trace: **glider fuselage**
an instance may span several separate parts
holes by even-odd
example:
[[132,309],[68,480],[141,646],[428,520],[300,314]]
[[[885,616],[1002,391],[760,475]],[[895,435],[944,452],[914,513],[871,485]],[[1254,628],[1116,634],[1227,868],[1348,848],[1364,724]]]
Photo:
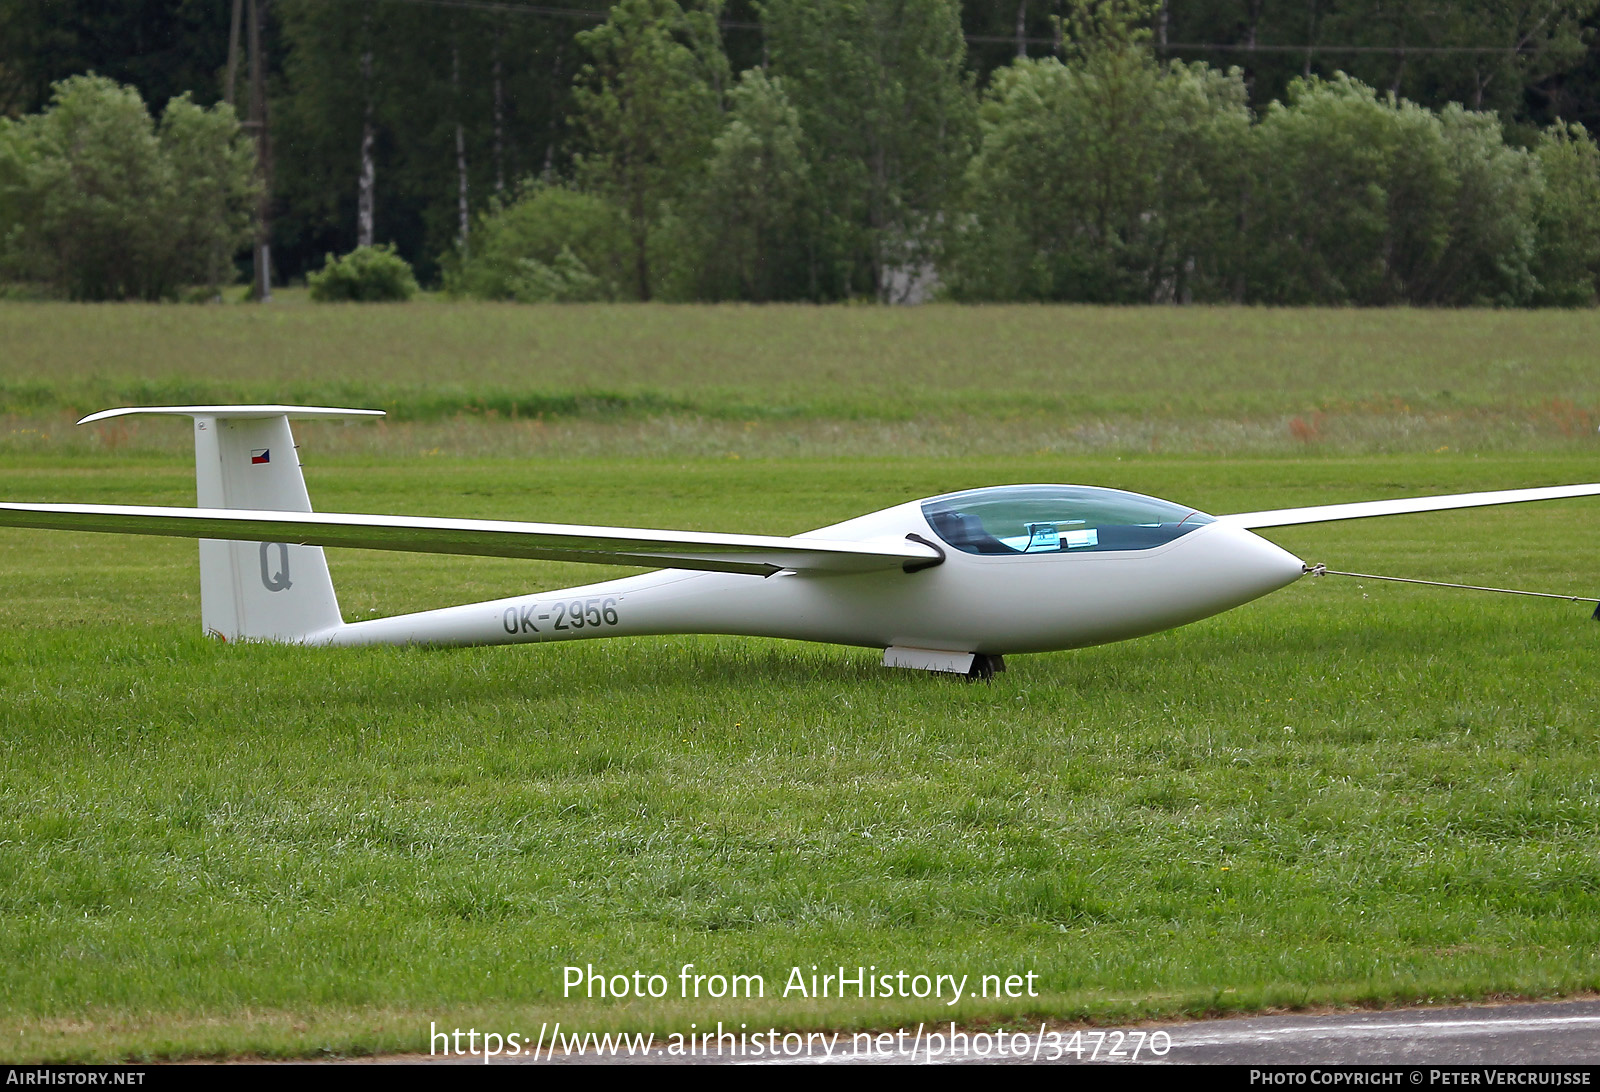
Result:
[[786,571],[766,578],[737,574],[668,569],[602,583],[345,625],[305,639],[340,645],[403,643],[446,645],[500,644],[691,632],[773,637],[884,648],[902,647],[988,654],[1058,650],[1116,641],[1179,626],[1246,603],[1297,580],[1305,571],[1300,559],[1244,529],[1221,522],[1206,524],[1153,548],[1076,553],[1063,551],[982,555],[948,547],[930,524],[919,500],[808,533],[823,540],[900,541],[910,534],[944,545],[945,561],[913,572],[822,573]]

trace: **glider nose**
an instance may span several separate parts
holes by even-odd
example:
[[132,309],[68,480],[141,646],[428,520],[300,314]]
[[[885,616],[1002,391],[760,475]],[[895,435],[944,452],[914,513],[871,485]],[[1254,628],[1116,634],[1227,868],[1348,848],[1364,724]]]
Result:
[[1302,560],[1275,544],[1241,527],[1226,525],[1218,528],[1223,543],[1233,562],[1233,576],[1240,592],[1253,599],[1289,585],[1304,575],[1305,567]]

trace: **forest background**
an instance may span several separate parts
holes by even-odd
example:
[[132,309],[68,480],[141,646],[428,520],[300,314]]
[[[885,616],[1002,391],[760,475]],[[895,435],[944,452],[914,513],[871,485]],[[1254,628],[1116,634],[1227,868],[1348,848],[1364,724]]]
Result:
[[[1588,132],[1600,123],[1600,4],[1593,0],[1302,0],[1173,0],[1153,5],[1120,0],[765,0],[536,4],[471,0],[0,0],[0,150],[0,275],[18,290],[83,298],[163,297],[249,269],[249,238],[265,222],[273,282],[295,281],[360,245],[390,244],[424,282],[467,296],[535,301],[920,299],[1492,305],[1593,305],[1600,266],[1600,157]],[[247,80],[228,48],[235,7],[259,33],[270,155],[261,162],[216,103]],[[137,132],[136,99],[154,113],[135,155],[112,139],[96,153],[117,169],[92,172],[69,156],[97,111],[111,111],[104,133]],[[135,158],[149,180],[122,206],[103,193]],[[97,245],[132,266],[78,268]],[[98,210],[108,225],[97,243],[77,237]],[[128,241],[141,224],[150,256]]]

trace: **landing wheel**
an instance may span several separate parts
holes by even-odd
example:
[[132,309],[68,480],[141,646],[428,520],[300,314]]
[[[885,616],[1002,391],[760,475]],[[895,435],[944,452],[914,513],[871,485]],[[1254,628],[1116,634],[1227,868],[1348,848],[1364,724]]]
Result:
[[1003,672],[1007,669],[1002,655],[977,654],[974,659],[966,675],[967,679],[973,681],[989,681],[998,672]]

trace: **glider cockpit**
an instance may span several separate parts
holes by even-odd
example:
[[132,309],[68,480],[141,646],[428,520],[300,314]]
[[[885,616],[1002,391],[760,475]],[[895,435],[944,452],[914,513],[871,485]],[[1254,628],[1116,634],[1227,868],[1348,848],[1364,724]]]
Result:
[[1214,521],[1213,517],[1179,504],[1116,489],[1071,485],[1019,485],[980,488],[934,497],[922,503],[922,511],[931,528],[947,545],[968,554],[993,555],[1078,553],[1145,550],[1163,545]]

